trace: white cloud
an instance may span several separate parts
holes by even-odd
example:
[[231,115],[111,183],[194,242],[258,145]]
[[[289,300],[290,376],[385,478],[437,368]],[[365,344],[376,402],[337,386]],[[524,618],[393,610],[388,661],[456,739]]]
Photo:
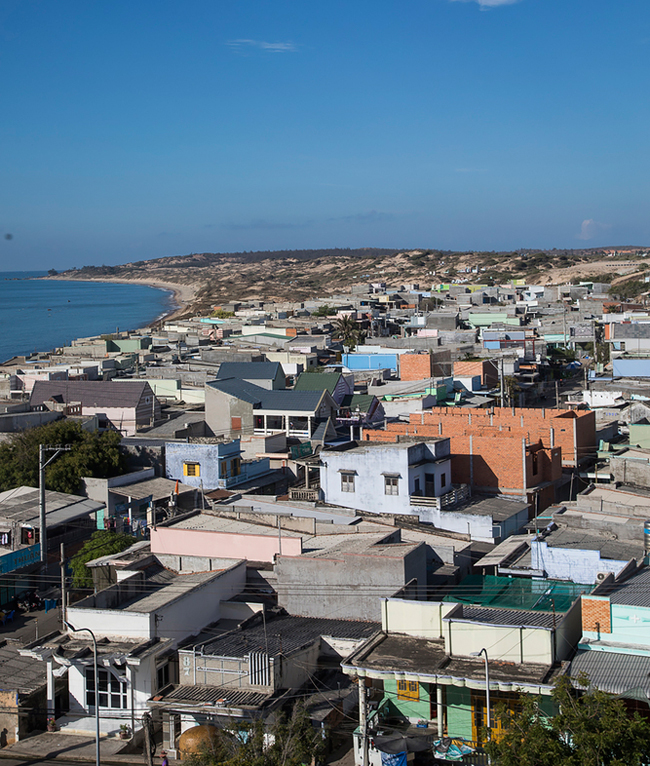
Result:
[[294,43],[288,42],[280,42],[274,43],[263,41],[248,39],[227,40],[227,45],[236,50],[242,51],[248,49],[255,49],[270,53],[282,53],[297,52],[297,47]]
[[599,222],[593,219],[584,219],[581,225],[580,233],[577,235],[577,239],[584,240],[590,240],[598,235],[607,231],[611,228],[610,224]]
[[480,6],[481,10],[487,10],[487,9],[501,6],[510,5],[520,2],[520,0],[451,0],[451,2],[476,2]]

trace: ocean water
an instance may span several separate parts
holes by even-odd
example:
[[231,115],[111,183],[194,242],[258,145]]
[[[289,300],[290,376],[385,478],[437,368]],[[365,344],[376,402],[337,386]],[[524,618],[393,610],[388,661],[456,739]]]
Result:
[[0,272],[0,361],[5,361],[13,356],[48,350],[67,344],[75,338],[133,329],[146,326],[159,317],[174,308],[173,293],[143,285],[34,279],[47,272]]

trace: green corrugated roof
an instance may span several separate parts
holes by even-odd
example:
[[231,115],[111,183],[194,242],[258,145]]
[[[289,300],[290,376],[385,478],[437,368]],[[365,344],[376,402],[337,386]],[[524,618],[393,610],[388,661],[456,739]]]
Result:
[[294,388],[295,391],[321,391],[326,390],[332,395],[340,378],[340,373],[301,373],[296,381]]
[[469,575],[445,597],[443,601],[478,605],[488,607],[548,612],[566,612],[580,595],[591,592],[593,586],[580,585],[565,581],[547,580],[535,580],[524,578],[515,578],[495,576]]
[[349,408],[353,411],[359,410],[361,412],[367,412],[370,408],[375,397],[374,395],[366,394],[356,394],[344,396],[341,403],[341,407]]

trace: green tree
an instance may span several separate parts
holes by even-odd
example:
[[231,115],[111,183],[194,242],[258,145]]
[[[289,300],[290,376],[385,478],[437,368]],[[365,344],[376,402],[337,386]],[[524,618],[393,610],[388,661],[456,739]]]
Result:
[[78,493],[82,477],[87,476],[103,478],[124,473],[126,466],[125,459],[119,448],[121,437],[116,431],[108,431],[101,434],[85,432],[77,422],[63,420],[17,433],[10,441],[0,446],[0,492],[23,485],[38,487],[39,444],[58,445],[71,445],[72,449],[59,455],[45,471],[45,483],[47,489],[73,494]]
[[314,729],[304,705],[298,703],[288,717],[280,716],[275,724],[268,726],[259,720],[251,725],[234,724],[230,731],[221,730],[201,752],[185,756],[182,761],[190,766],[300,766],[311,763],[323,755],[324,743],[320,733]]
[[594,687],[589,687],[587,679],[582,676],[577,682],[566,676],[561,676],[556,683],[552,696],[559,713],[548,719],[540,712],[537,698],[521,695],[521,703],[516,710],[507,710],[500,706],[496,711],[505,733],[498,741],[490,742],[485,746],[495,766],[554,766],[559,763],[565,766],[643,766],[650,759],[650,722],[636,713],[629,715],[623,701]]
[[365,337],[365,332],[360,328],[355,319],[348,315],[343,315],[335,320],[335,333],[344,346],[350,347],[350,351],[354,351],[356,347]]
[[129,535],[100,530],[93,533],[91,537],[80,550],[78,554],[69,561],[73,577],[73,587],[78,588],[89,588],[93,586],[92,572],[84,565],[89,561],[104,556],[121,552],[135,543],[137,539]]
[[336,308],[331,306],[327,304],[324,304],[321,306],[313,312],[312,311],[312,316],[319,317],[326,317],[334,315],[336,312]]
[[568,759],[571,754],[570,748],[550,725],[549,719],[540,711],[538,698],[522,694],[519,705],[515,710],[498,704],[495,713],[506,733],[499,740],[488,742],[485,748],[492,758],[493,766],[556,766],[569,763]]

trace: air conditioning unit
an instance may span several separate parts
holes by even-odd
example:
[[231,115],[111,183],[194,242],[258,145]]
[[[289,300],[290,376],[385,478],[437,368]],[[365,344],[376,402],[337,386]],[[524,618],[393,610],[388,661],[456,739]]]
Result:
[[596,576],[596,582],[599,583],[603,582],[610,574],[609,572],[598,572]]

